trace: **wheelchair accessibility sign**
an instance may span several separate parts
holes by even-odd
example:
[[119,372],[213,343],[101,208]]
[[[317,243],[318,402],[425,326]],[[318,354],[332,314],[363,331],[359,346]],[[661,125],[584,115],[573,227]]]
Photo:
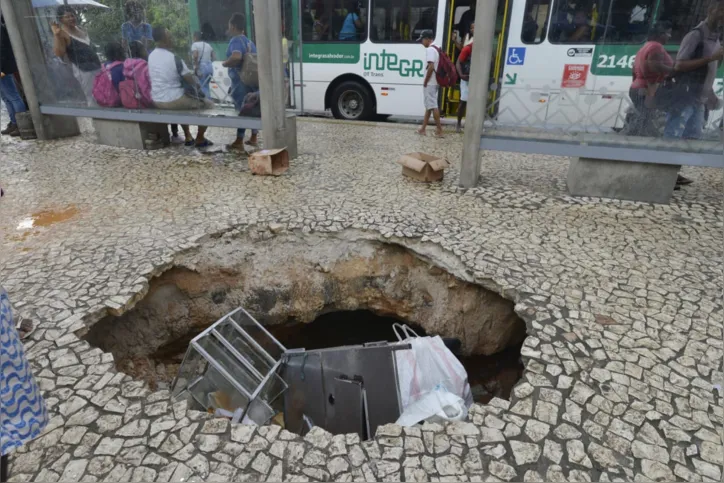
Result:
[[509,47],[507,57],[506,64],[515,66],[518,65],[523,65],[525,62],[526,52],[526,48],[522,47]]

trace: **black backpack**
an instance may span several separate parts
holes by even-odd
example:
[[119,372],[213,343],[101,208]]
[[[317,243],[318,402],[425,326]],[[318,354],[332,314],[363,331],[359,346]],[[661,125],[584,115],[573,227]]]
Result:
[[[656,104],[657,108],[665,110],[673,109],[690,104],[695,99],[701,97],[705,81],[708,74],[708,64],[691,71],[678,73],[666,80],[656,93]],[[704,35],[701,29],[697,27],[692,31],[697,31],[700,36],[700,40],[695,49],[690,60],[696,60],[704,57],[704,44],[705,40]]]

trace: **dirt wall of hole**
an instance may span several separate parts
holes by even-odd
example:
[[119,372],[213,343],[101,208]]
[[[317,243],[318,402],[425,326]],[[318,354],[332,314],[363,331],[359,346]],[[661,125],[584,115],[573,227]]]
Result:
[[366,309],[378,314],[413,322],[429,333],[462,339],[464,354],[493,354],[520,343],[525,338],[525,324],[514,312],[514,303],[480,286],[460,280],[430,261],[401,246],[347,236],[269,232],[261,235],[229,235],[207,241],[194,251],[178,256],[173,267],[151,281],[148,293],[133,309],[120,317],[108,316],[91,327],[85,338],[92,344],[114,354],[117,360],[157,356],[184,349],[190,338],[233,309],[243,306],[264,325],[298,322],[309,323],[323,313]]

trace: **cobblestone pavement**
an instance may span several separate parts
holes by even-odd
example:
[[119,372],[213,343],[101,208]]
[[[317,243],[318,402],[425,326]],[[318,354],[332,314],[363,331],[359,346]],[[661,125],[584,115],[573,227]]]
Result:
[[[567,197],[565,192],[566,159],[494,153],[486,158],[481,186],[465,193],[456,188],[456,167],[439,186],[420,185],[402,178],[394,160],[400,153],[421,150],[458,160],[461,137],[450,135],[444,140],[419,138],[409,126],[356,125],[300,120],[300,153],[288,174],[276,179],[250,176],[245,160],[229,155],[205,155],[177,147],[146,153],[96,146],[89,137],[46,143],[3,140],[0,177],[9,195],[0,204],[0,275],[18,311],[41,323],[26,346],[53,418],[45,434],[12,457],[11,480],[155,481],[220,480],[463,480],[589,481],[660,480],[721,481],[724,462],[721,434],[724,410],[711,385],[722,380],[722,172],[699,169],[684,170],[696,183],[677,194],[670,207]],[[195,246],[204,236],[233,229],[266,231],[272,223],[276,229],[328,232],[362,228],[401,245],[412,239],[435,244],[458,257],[474,279],[513,299],[529,330],[522,354],[527,368],[510,401],[495,399],[487,406],[474,405],[468,422],[402,429],[393,425],[382,427],[374,441],[360,442],[356,436],[333,436],[317,428],[303,439],[275,427],[236,427],[173,403],[164,389],[154,393],[114,368],[113,358],[74,335],[106,314],[122,312],[144,294],[149,278],[170,266],[176,253]],[[56,213],[57,222],[23,231],[16,229],[23,218],[42,211]],[[211,130],[211,139],[229,141],[232,133]]]

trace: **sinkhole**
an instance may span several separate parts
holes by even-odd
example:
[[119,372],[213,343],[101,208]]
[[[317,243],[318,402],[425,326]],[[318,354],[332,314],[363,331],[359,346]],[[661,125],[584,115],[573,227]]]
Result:
[[460,340],[456,352],[466,369],[474,398],[477,402],[486,403],[494,397],[507,398],[524,371],[519,353],[526,334],[526,324],[515,313],[513,303],[492,290],[466,280],[466,271],[455,257],[434,245],[421,243],[409,247],[381,242],[364,233],[352,232],[329,234],[281,232],[261,229],[250,233],[231,233],[208,239],[197,248],[177,256],[172,266],[151,280],[146,295],[131,309],[119,316],[107,315],[80,334],[93,345],[113,354],[119,370],[144,381],[154,390],[168,388],[176,375],[190,341],[211,324],[238,307],[243,307],[288,348],[316,349],[396,339],[391,325],[398,323],[408,324],[420,335],[433,335]]

